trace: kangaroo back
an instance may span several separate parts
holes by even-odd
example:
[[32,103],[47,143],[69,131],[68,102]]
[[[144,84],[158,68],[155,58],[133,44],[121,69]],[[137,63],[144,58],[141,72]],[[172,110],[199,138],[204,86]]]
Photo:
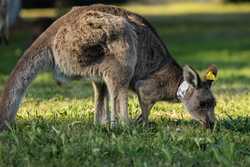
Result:
[[[106,13],[94,11],[88,11],[77,16],[75,20],[74,24],[65,24],[59,28],[57,32],[53,41],[52,47],[54,55],[55,64],[60,71],[65,74],[71,76],[77,76],[90,75],[88,70],[87,69],[94,66],[96,72],[101,73],[100,69],[107,64],[110,59],[117,61],[121,64],[134,66],[136,62],[136,54],[126,54],[125,52],[129,50],[129,47],[133,49],[133,48],[137,42],[136,34],[134,32],[134,28],[124,18],[116,16],[111,15]],[[90,74],[95,75],[97,74]]]

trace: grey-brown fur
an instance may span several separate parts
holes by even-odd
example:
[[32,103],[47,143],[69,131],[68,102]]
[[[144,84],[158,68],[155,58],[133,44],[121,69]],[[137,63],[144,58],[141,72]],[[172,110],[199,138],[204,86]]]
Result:
[[[142,114],[138,119],[139,122],[147,122],[150,109],[158,100],[174,101],[178,100],[176,94],[178,88],[181,82],[186,79],[185,74],[190,78],[194,77],[195,72],[188,68],[183,70],[170,55],[164,44],[152,26],[141,16],[113,6],[101,5],[93,5],[86,7],[77,7],[73,9],[54,23],[36,40],[19,61],[12,73],[6,85],[0,104],[0,120],[2,125],[7,121],[14,119],[17,110],[21,99],[24,94],[27,87],[34,78],[37,73],[45,69],[51,69],[59,82],[64,82],[68,80],[84,78],[91,79],[92,81],[95,94],[95,122],[101,124],[121,122],[127,124],[128,120],[127,101],[128,103],[128,88],[137,93],[142,110]],[[205,99],[213,99],[210,89],[204,82],[205,87],[193,86],[193,95],[200,89],[204,90],[202,92],[210,96]],[[182,99],[188,109],[198,111],[196,106],[191,106],[187,103],[189,99]],[[108,101],[110,101],[110,116],[108,110]],[[195,103],[200,100],[192,96],[189,98],[196,99]],[[189,81],[191,86],[194,79]],[[205,111],[204,117],[208,117]]]
[[5,0],[0,0],[0,44],[3,41],[6,45],[8,42],[8,27],[9,29],[8,20],[8,16],[7,7],[8,3],[7,2],[9,1]]

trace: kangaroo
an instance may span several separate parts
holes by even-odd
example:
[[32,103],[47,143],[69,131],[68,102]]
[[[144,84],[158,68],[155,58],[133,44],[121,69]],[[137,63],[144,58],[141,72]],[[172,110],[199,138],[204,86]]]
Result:
[[[95,124],[110,124],[114,126],[118,123],[125,124],[129,124],[128,107],[128,89],[134,91],[138,96],[142,112],[137,121],[140,123],[147,123],[150,110],[155,103],[160,100],[171,101],[181,101],[190,113],[192,117],[202,123],[207,128],[211,127],[215,119],[214,109],[216,102],[211,90],[211,86],[215,76],[217,75],[217,68],[214,66],[209,66],[208,75],[202,80],[198,74],[194,69],[187,65],[182,68],[172,57],[165,45],[155,30],[146,19],[141,16],[123,9],[114,6],[104,5],[90,5],[92,6],[75,7],[70,11],[52,24],[25,52],[18,62],[6,84],[0,103],[0,119],[1,127],[4,128],[6,123],[10,122],[14,119],[20,103],[28,86],[39,72],[50,69],[58,82],[63,83],[71,80],[80,79],[88,79],[92,81],[95,97]],[[109,101],[110,103],[110,115],[109,112]]]
[[7,2],[9,1],[5,0],[0,0],[0,43],[5,42],[3,43],[8,44],[8,30],[9,26],[8,24],[8,20],[7,5],[8,5]]

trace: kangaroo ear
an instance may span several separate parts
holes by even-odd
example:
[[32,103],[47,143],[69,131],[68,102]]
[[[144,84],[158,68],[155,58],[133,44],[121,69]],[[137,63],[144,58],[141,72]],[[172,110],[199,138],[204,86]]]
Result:
[[205,82],[207,83],[210,88],[214,80],[216,80],[216,77],[218,73],[218,69],[215,65],[211,64],[212,65],[209,65],[204,77]]
[[191,67],[187,65],[186,64],[183,68],[183,74],[184,80],[194,87],[194,88],[198,88],[201,82],[200,78],[197,72]]

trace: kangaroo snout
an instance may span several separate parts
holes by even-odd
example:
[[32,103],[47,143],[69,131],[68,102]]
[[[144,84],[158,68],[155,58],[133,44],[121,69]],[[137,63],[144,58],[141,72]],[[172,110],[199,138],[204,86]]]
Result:
[[215,120],[212,118],[208,116],[206,116],[205,121],[203,123],[204,128],[211,129],[213,129]]
[[211,129],[213,129],[214,125],[214,122],[209,120],[203,123],[204,128]]

